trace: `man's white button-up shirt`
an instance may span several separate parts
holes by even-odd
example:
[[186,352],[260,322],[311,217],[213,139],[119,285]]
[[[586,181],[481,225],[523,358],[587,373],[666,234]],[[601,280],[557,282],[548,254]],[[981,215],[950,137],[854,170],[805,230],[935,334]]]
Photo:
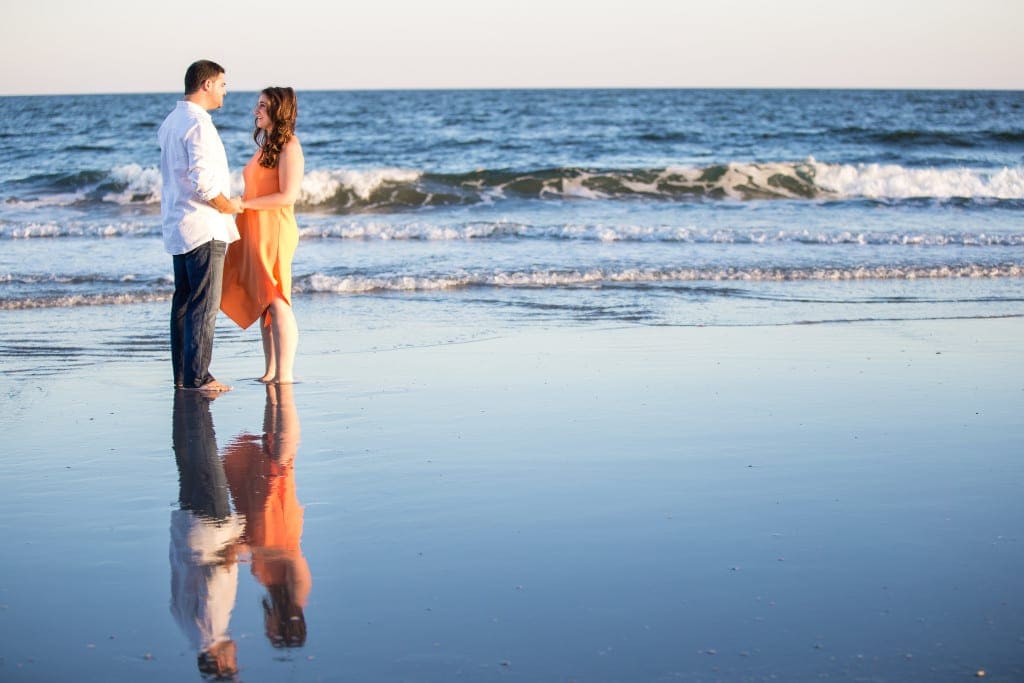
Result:
[[194,103],[182,100],[163,122],[158,133],[161,150],[162,197],[161,204],[163,234],[165,249],[172,255],[183,254],[211,240],[232,242],[240,238],[232,215],[221,213],[207,202],[219,195],[230,197],[230,174],[224,146],[208,112]]

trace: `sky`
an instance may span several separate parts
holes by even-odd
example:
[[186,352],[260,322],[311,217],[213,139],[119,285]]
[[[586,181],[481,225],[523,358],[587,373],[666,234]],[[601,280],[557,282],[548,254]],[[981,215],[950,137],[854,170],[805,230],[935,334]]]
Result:
[[181,92],[184,69],[197,58],[212,59],[226,68],[229,89],[252,92],[268,85],[289,85],[298,89],[636,87],[953,88],[1024,90],[1024,0],[699,0],[295,0],[222,0],[162,2],[143,0],[0,0],[0,95],[90,93]]

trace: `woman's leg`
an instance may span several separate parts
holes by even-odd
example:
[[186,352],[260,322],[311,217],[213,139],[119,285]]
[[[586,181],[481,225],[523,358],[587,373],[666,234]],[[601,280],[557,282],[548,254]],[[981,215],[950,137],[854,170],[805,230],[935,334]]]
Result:
[[262,343],[265,359],[265,371],[262,377],[259,378],[259,382],[270,383],[274,382],[277,372],[277,368],[273,337],[272,332],[272,325],[266,325],[262,315],[258,321],[261,332]]
[[293,371],[298,339],[298,330],[292,307],[282,299],[278,298],[270,306],[272,347],[276,368],[276,373],[273,381],[280,383],[294,383],[294,376]]

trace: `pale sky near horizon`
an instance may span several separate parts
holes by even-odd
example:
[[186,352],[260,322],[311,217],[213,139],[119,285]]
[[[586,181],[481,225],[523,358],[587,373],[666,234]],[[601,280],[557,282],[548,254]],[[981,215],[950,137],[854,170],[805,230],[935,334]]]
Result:
[[209,58],[225,66],[230,90],[253,91],[272,84],[314,89],[568,87],[772,87],[1024,89],[1024,0],[864,0],[836,3],[825,0],[631,0],[435,0],[345,3],[338,0],[179,2],[150,3],[145,0],[2,0],[4,21],[0,27],[0,95],[70,93],[181,92],[184,69],[193,59]]

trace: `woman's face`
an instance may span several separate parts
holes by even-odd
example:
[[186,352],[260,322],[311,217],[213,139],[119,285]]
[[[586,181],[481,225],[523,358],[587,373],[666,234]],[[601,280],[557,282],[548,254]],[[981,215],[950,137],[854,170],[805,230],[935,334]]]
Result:
[[269,99],[262,93],[259,97],[257,104],[253,111],[256,127],[262,130],[269,132],[273,129],[273,123],[268,113]]

